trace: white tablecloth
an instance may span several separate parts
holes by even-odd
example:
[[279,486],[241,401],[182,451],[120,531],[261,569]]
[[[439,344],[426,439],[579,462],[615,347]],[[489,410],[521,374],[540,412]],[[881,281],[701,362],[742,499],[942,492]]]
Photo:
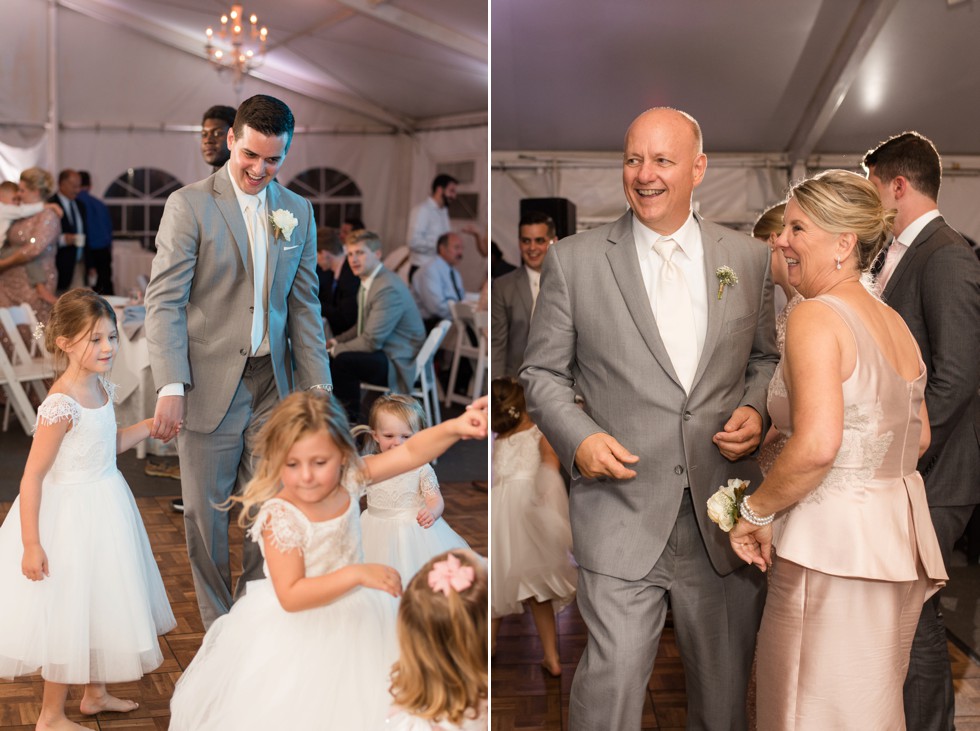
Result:
[[154,253],[143,248],[137,240],[114,240],[112,246],[112,260],[113,284],[115,292],[121,295],[128,295],[132,289],[138,288],[138,276],[143,275],[149,279]]

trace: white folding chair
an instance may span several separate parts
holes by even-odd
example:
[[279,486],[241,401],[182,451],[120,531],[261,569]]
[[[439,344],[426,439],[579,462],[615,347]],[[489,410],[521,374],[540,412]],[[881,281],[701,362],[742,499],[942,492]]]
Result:
[[[456,334],[450,373],[445,395],[445,406],[448,407],[454,402],[467,404],[481,396],[486,368],[487,343],[485,334],[487,318],[485,313],[476,313],[473,305],[463,302],[449,302]],[[466,358],[473,362],[473,372],[469,396],[455,394],[456,382],[461,358]],[[468,329],[476,334],[478,343],[473,346],[467,333]],[[483,327],[481,328],[477,319],[477,314],[483,314]]]
[[3,431],[8,430],[10,411],[12,407],[26,433],[32,433],[36,420],[36,414],[24,385],[35,391],[40,400],[47,396],[47,390],[44,380],[54,378],[54,370],[49,360],[42,356],[32,356],[29,351],[18,328],[18,324],[29,326],[29,320],[25,311],[20,306],[11,308],[0,308],[0,327],[11,344],[12,354],[9,358],[6,351],[0,346],[0,380],[7,395],[7,402],[5,406],[2,427]]
[[[19,307],[22,314],[19,315],[14,311],[18,308],[12,308],[12,314],[16,324],[26,324],[31,334],[36,333],[38,322],[36,315],[32,307],[27,303],[22,303]],[[44,352],[42,342],[42,338],[32,338],[29,347],[30,356],[43,356]]]
[[[441,413],[439,404],[438,385],[435,375],[434,362],[435,355],[452,324],[451,320],[442,320],[432,329],[423,344],[416,358],[415,369],[416,376],[410,395],[421,400],[428,424],[432,426],[441,423]],[[384,393],[391,392],[388,387],[361,382],[360,389]]]
[[403,245],[398,247],[385,256],[382,262],[385,267],[399,275],[408,284],[408,274],[410,267],[410,257],[411,253],[408,245]]

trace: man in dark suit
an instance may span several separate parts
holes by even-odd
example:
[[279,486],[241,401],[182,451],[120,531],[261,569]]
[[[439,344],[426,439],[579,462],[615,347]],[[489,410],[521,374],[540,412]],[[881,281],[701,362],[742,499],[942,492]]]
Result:
[[342,238],[337,229],[330,227],[319,227],[317,231],[317,261],[316,270],[319,283],[319,298],[321,305],[321,314],[327,321],[330,336],[345,332],[357,323],[357,296],[360,282],[347,261]]
[[358,423],[360,415],[360,382],[386,386],[396,393],[408,393],[415,382],[415,359],[425,340],[425,328],[409,289],[398,275],[381,264],[382,244],[378,235],[369,231],[360,231],[352,234],[344,244],[351,270],[360,280],[357,322],[353,327],[327,342],[330,354],[335,395],[345,407],[353,423]]
[[511,376],[516,377],[520,368],[526,347],[532,312],[540,287],[541,267],[548,249],[556,240],[555,224],[551,217],[538,211],[527,211],[519,221],[519,244],[523,266],[495,280],[492,288],[491,307],[492,328],[491,339],[491,364],[494,377]]
[[56,254],[57,290],[61,293],[71,288],[73,277],[84,246],[86,227],[86,209],[84,203],[76,198],[81,189],[81,178],[79,173],[72,169],[64,169],[59,174],[57,192],[49,198],[48,202],[58,204],[63,210],[61,222],[62,232],[58,240],[58,249]]
[[[572,475],[569,506],[575,557],[579,565],[577,602],[588,629],[588,642],[572,683],[568,729],[638,729],[669,600],[685,672],[689,728],[746,730],[745,696],[765,592],[761,574],[750,570],[733,552],[726,534],[707,519],[706,500],[731,477],[761,482],[759,467],[751,458],[767,428],[766,393],[777,362],[769,252],[750,237],[704,220],[692,211],[692,196],[707,170],[700,128],[692,116],[662,107],[640,114],[626,133],[622,181],[631,210],[612,223],[563,240],[548,250],[521,373],[530,414]],[[737,273],[738,283],[720,292],[716,272],[725,265]],[[576,405],[577,392],[585,398],[584,410]]]
[[[977,394],[980,383],[980,264],[963,238],[944,221],[937,207],[942,168],[939,153],[930,141],[914,131],[894,136],[866,154],[863,163],[886,208],[897,209],[893,240],[871,270],[877,272],[877,287],[883,300],[903,316],[918,344],[928,372],[925,396],[932,442],[917,466],[925,482],[930,511],[947,567],[955,541],[961,536],[976,504],[980,503],[980,399]],[[908,728],[918,730],[953,729],[954,696],[944,627],[938,593],[924,604],[913,643],[904,700]]]
[[[112,226],[110,213],[105,203],[91,194],[91,175],[86,171],[79,171],[80,181],[80,189],[76,200],[81,210],[85,210],[85,222],[87,227],[85,253],[85,264],[89,282],[97,294],[110,296],[115,294],[112,279]],[[94,284],[91,284],[93,274],[95,279]]]

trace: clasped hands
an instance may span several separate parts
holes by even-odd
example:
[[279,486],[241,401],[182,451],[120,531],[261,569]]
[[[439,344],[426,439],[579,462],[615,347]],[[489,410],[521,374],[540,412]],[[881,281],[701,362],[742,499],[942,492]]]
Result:
[[[575,455],[575,463],[579,471],[584,477],[592,479],[606,477],[621,480],[630,479],[636,476],[636,471],[626,466],[638,463],[639,457],[631,453],[613,437],[603,432],[597,432],[584,439],[577,449]],[[759,445],[762,435],[762,416],[751,406],[739,406],[722,429],[711,438],[725,459],[735,461],[752,453]]]

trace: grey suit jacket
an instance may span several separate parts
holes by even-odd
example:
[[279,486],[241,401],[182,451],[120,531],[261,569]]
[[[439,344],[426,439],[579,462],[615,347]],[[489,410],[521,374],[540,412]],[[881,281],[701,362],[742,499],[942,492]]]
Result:
[[[689,485],[702,535],[715,570],[724,575],[743,565],[732,551],[726,534],[708,520],[704,505],[711,494],[733,476],[751,480],[753,489],[762,481],[756,460],[747,458],[731,464],[711,441],[739,405],[750,405],[760,413],[767,429],[766,394],[777,360],[768,249],[747,236],[700,219],[708,297],[707,334],[690,395],[680,385],[660,335],[642,279],[632,233],[631,212],[613,223],[560,241],[547,254],[522,372],[530,413],[572,475],[570,510],[576,560],[588,570],[634,581],[648,574],[662,553],[675,522],[684,489]],[[588,435],[606,431],[639,458],[636,478],[624,481],[586,479],[574,467],[575,450]],[[739,279],[717,299],[716,269],[727,264]],[[585,398],[584,411],[574,404],[573,383]]]
[[940,217],[926,225],[899,262],[883,293],[883,299],[903,317],[917,341],[927,368],[926,402],[931,430],[931,444],[917,465],[925,480],[929,506],[960,506],[980,503],[980,304],[980,263],[965,240]]
[[[146,329],[152,372],[157,388],[170,383],[185,383],[187,429],[211,434],[226,414],[250,353],[253,294],[252,264],[246,226],[226,166],[206,179],[180,189],[168,197],[156,240],[157,249],[146,294]],[[331,382],[317,294],[315,220],[310,202],[273,182],[267,187],[266,210],[288,209],[299,221],[289,241],[275,236],[269,223],[269,339],[275,379],[280,398],[294,390]]]
[[388,387],[399,393],[409,393],[416,380],[415,359],[426,337],[425,329],[416,304],[408,288],[398,275],[382,266],[372,283],[366,299],[362,334],[358,336],[356,326],[337,336],[337,344],[334,350],[335,356],[345,352],[367,352],[382,351],[388,357]]
[[494,280],[492,285],[491,308],[491,365],[493,377],[517,376],[523,361],[529,333],[533,302],[527,271],[524,267],[520,267]]

